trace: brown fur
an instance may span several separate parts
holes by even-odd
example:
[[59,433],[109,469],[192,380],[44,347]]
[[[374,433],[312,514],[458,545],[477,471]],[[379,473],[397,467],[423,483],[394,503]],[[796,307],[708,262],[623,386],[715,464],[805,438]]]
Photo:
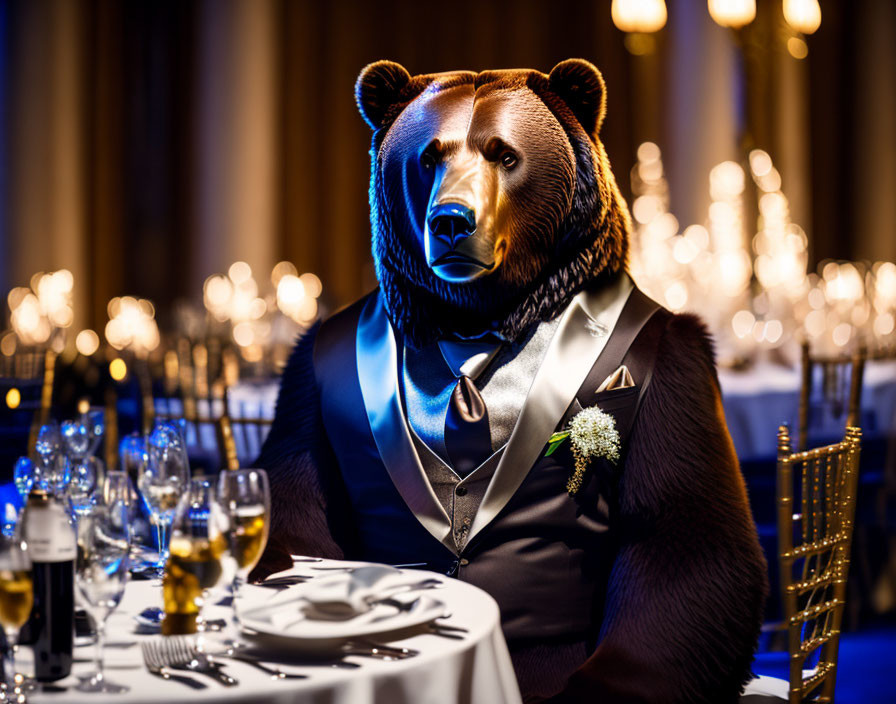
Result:
[[[580,290],[626,267],[630,218],[597,135],[605,107],[603,82],[596,68],[579,60],[561,63],[550,75],[528,70],[448,73],[412,77],[389,62],[377,62],[361,72],[355,93],[363,116],[375,129],[371,151],[371,208],[374,256],[378,276],[392,322],[409,343],[417,345],[452,333],[473,334],[491,329],[517,340],[532,323],[554,317]],[[407,131],[403,119],[407,110],[419,110],[435,94],[471,84],[474,113],[482,105],[483,126],[489,124],[489,104],[506,119],[515,120],[514,128],[533,149],[533,154],[521,153],[523,163],[531,156],[545,173],[531,171],[531,183],[507,181],[498,201],[507,207],[497,220],[508,227],[495,238],[505,260],[496,273],[468,283],[454,284],[439,279],[426,264],[416,233],[421,231],[426,195],[413,195],[415,183],[403,181],[407,171],[384,172],[385,164],[415,158],[426,145],[419,143],[420,134]],[[540,118],[534,129],[524,120],[536,110]],[[477,149],[488,143],[482,136],[473,135]],[[565,151],[572,157],[549,159]],[[548,128],[550,124],[559,125],[561,133]],[[534,145],[539,145],[545,158],[539,156]]]

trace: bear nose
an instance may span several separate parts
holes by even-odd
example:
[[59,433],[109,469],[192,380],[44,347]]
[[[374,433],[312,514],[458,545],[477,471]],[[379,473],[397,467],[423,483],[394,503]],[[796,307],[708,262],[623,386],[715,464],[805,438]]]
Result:
[[442,203],[432,209],[428,219],[430,232],[436,237],[453,248],[461,241],[469,237],[475,232],[476,226],[475,210],[459,203]]

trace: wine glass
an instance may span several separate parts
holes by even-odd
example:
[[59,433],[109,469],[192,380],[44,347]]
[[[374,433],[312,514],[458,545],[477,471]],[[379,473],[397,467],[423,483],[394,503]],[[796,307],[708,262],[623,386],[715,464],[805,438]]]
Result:
[[108,617],[121,601],[128,575],[129,529],[127,507],[122,500],[114,500],[109,504],[101,497],[92,512],[81,517],[78,523],[78,550],[76,582],[80,594],[96,626],[95,672],[82,680],[76,687],[78,691],[119,693],[128,691],[129,687],[109,682],[105,676],[103,666],[103,649],[105,641],[105,625]]
[[63,449],[63,439],[57,423],[54,421],[40,427],[36,441],[35,450],[44,466],[48,466],[51,462]]
[[266,472],[261,469],[223,470],[218,477],[217,500],[226,519],[229,554],[235,567],[232,585],[233,595],[233,622],[238,634],[241,629],[241,622],[237,604],[240,585],[259,561],[267,541],[269,528],[270,502],[269,482]]
[[40,427],[35,446],[35,451],[40,461],[35,467],[34,480],[39,487],[54,495],[60,495],[64,492],[71,477],[71,463],[65,451],[65,441],[58,425],[55,421]]
[[138,484],[141,493],[156,526],[159,549],[159,559],[156,565],[158,575],[162,576],[168,555],[167,534],[172,521],[179,499],[189,480],[189,466],[185,449],[179,434],[173,429],[165,425],[157,425],[149,437],[147,444],[148,448],[149,461],[143,465]]
[[35,479],[35,464],[28,456],[23,456],[18,458],[15,464],[13,476],[16,489],[24,502],[29,494]]
[[68,484],[68,495],[75,514],[80,517],[93,510],[97,488],[101,485],[101,479],[103,472],[103,466],[101,460],[93,456],[89,456],[76,462],[73,466],[71,472],[71,478]]
[[84,423],[87,429],[87,433],[89,441],[88,448],[88,454],[95,455],[101,443],[105,430],[105,417],[104,410],[100,409],[94,409],[85,414]]
[[169,629],[178,632],[193,631],[193,621],[197,621],[202,631],[201,609],[208,596],[208,592],[218,584],[223,574],[221,558],[226,551],[226,540],[220,529],[221,522],[217,519],[216,512],[220,511],[214,500],[213,490],[208,480],[198,478],[191,481],[175,512],[169,549],[170,553],[163,580],[163,594],[167,621],[162,626],[163,635]]
[[90,440],[87,425],[79,420],[62,421],[61,431],[65,446],[72,460],[76,463],[83,459],[88,454],[90,447]]
[[144,465],[148,463],[149,458],[146,441],[146,437],[138,433],[131,433],[120,440],[119,447],[119,457],[122,470],[128,475],[132,482],[138,482]]
[[6,701],[25,702],[25,695],[15,673],[15,651],[19,630],[26,622],[32,609],[33,597],[31,562],[26,544],[18,534],[12,537],[0,536],[0,622],[5,632],[5,648],[3,654],[3,670]]
[[117,502],[123,503],[127,509],[129,524],[133,525],[137,512],[137,492],[130,478],[126,472],[121,470],[114,470],[106,473],[102,491],[102,501],[107,505]]

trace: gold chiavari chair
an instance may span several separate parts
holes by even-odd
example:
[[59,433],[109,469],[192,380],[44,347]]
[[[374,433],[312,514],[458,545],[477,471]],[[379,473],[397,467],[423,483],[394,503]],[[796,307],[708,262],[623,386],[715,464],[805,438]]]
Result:
[[173,347],[166,351],[158,368],[158,373],[154,374],[156,367],[144,362],[138,367],[143,409],[143,433],[151,432],[155,419],[172,420],[185,420],[188,446],[192,461],[197,460],[204,466],[213,461],[209,455],[217,450],[217,420],[224,406],[224,383],[218,376],[220,372],[220,345],[180,338]]
[[803,342],[801,350],[801,379],[798,413],[797,449],[802,450],[807,448],[810,422],[812,421],[814,369],[821,368],[821,397],[826,405],[831,406],[833,414],[838,417],[846,413],[845,427],[856,427],[860,424],[862,387],[865,364],[868,356],[865,348],[861,347],[851,356],[846,355],[834,357],[817,356],[811,353],[808,342]]
[[782,425],[778,435],[778,487],[777,491],[780,585],[789,652],[789,704],[809,701],[831,703],[834,697],[839,637],[845,601],[856,501],[861,434],[858,427],[848,427],[842,442],[816,449],[793,453],[788,428]]
[[[143,367],[141,386],[143,395],[144,431],[149,432],[155,418],[170,420],[183,418],[195,434],[196,441],[206,449],[209,441],[215,444],[218,466],[228,469],[238,469],[241,463],[253,459],[262,445],[273,420],[265,415],[259,404],[236,403],[231,397],[231,388],[240,380],[239,361],[233,350],[222,346],[215,340],[193,343],[183,338],[165,353],[159,374],[154,384],[148,365]],[[154,387],[162,391],[160,399],[153,394]]]
[[[218,434],[222,458],[225,469],[232,470],[239,469],[241,464],[239,448],[240,444],[245,448],[254,448],[254,455],[260,449],[273,422],[273,418],[264,415],[259,405],[256,415],[248,416],[243,413],[233,414],[232,410],[233,404],[230,395],[229,386],[225,386],[224,395],[224,411],[218,419]],[[237,442],[240,435],[241,444]]]
[[0,354],[0,446],[0,465],[11,468],[17,456],[33,453],[40,425],[49,422],[55,381],[56,353],[49,349],[26,348]]

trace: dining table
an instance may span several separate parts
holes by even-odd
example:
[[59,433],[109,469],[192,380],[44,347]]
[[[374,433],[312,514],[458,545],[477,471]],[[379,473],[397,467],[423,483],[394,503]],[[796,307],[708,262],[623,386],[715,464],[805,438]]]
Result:
[[[521,698],[501,626],[498,606],[492,597],[473,585],[436,573],[415,569],[402,569],[412,584],[427,584],[428,605],[436,605],[435,620],[410,626],[397,617],[398,630],[391,630],[388,618],[375,634],[351,640],[350,647],[334,649],[331,641],[324,652],[315,652],[314,641],[303,640],[303,628],[296,628],[271,642],[247,636],[237,651],[226,651],[222,644],[232,629],[201,634],[202,646],[237,684],[228,687],[204,673],[178,670],[170,680],[149,671],[144,662],[141,643],[160,643],[170,637],[148,632],[136,617],[147,608],[163,606],[160,580],[132,580],[126,585],[121,603],[107,619],[105,657],[105,678],[128,689],[121,693],[95,693],[78,691],[78,683],[93,672],[94,645],[87,642],[76,646],[70,676],[28,692],[28,701],[37,704],[155,704],[177,702],[247,702],[268,704],[518,704]],[[292,570],[277,575],[281,583],[299,582],[278,588],[245,584],[239,591],[240,613],[250,613],[261,604],[290,601],[290,591],[364,564],[299,557]],[[233,617],[228,597],[219,595],[203,607],[203,618],[210,623],[228,621]],[[17,662],[20,673],[29,674],[31,650],[21,646]],[[386,645],[388,653],[373,652],[377,645]],[[391,651],[403,653],[401,657],[388,657]]]

